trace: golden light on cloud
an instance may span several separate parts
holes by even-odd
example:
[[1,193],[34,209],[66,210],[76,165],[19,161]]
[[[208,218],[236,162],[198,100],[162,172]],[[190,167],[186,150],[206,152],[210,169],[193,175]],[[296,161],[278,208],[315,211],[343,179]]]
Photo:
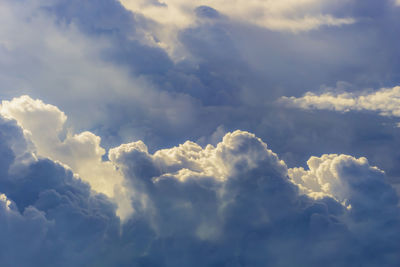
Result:
[[[330,14],[323,11],[324,7],[332,4],[327,1],[315,0],[302,0],[298,1],[292,0],[271,0],[267,1],[261,0],[242,0],[236,1],[220,0],[216,1],[206,0],[189,1],[177,0],[167,0],[160,2],[137,0],[120,0],[123,5],[128,9],[141,14],[161,24],[166,24],[173,25],[179,28],[183,28],[195,22],[194,9],[199,6],[208,6],[213,8],[235,20],[254,24],[274,30],[302,31],[314,29],[324,25],[333,26],[337,26],[354,23],[354,19],[350,18],[337,18]],[[342,3],[347,1],[338,1]]]

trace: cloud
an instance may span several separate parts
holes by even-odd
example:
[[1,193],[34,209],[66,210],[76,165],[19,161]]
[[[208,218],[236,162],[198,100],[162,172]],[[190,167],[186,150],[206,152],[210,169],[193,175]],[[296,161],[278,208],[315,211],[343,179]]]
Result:
[[[347,0],[334,4],[328,1],[312,0],[295,1],[291,0],[278,1],[274,0],[270,1],[257,0],[249,1],[233,1],[220,0],[216,1],[202,0],[191,1],[173,0],[160,1],[126,0],[120,0],[121,4],[127,9],[132,11],[136,14],[141,15],[147,19],[156,23],[155,25],[150,24],[145,31],[150,38],[148,39],[154,39],[153,44],[166,50],[171,57],[177,61],[191,56],[186,51],[185,47],[180,44],[179,39],[179,32],[185,29],[190,28],[203,23],[212,23],[218,21],[225,20],[226,16],[235,21],[277,31],[290,32],[300,32],[313,30],[325,26],[335,27],[352,24],[357,21],[351,17],[337,17],[333,14],[335,10],[346,4]],[[207,16],[205,13],[207,9]]]
[[[79,1],[50,1],[35,0],[29,5],[24,2],[6,1],[0,6],[0,43],[0,69],[1,99],[8,99],[21,95],[27,94],[35,98],[39,98],[63,108],[69,114],[69,122],[79,131],[86,129],[95,129],[104,133],[103,138],[109,144],[117,145],[121,143],[121,139],[133,140],[154,134],[153,127],[159,128],[156,132],[164,131],[167,137],[165,124],[181,126],[183,122],[190,120],[196,114],[194,107],[198,104],[190,96],[178,93],[170,93],[166,90],[162,90],[144,75],[163,75],[171,65],[171,61],[163,50],[140,43],[137,39],[143,40],[140,35],[132,37],[131,33],[135,31],[135,22],[131,13],[127,11],[116,1],[108,0],[98,4],[92,2],[83,10]],[[159,123],[153,122],[163,116]],[[130,123],[125,123],[128,116]]]
[[[67,114],[66,129],[73,125],[72,136],[88,130],[101,138],[101,146],[107,149],[125,142],[142,139],[151,151],[167,146],[208,136],[220,125],[224,125],[226,130],[245,129],[268,141],[270,145],[291,166],[300,166],[312,155],[328,153],[342,153],[368,157],[371,163],[384,169],[393,183],[399,178],[398,153],[394,148],[399,138],[386,118],[360,121],[361,115],[312,115],[294,110],[285,110],[268,105],[282,95],[300,95],[311,88],[318,88],[324,83],[330,85],[338,80],[347,80],[359,88],[369,88],[383,82],[389,86],[397,83],[398,60],[393,60],[398,52],[396,35],[384,29],[396,29],[396,9],[382,9],[383,4],[372,1],[356,1],[348,8],[339,9],[336,15],[340,17],[354,16],[359,23],[346,27],[320,28],[316,31],[293,34],[275,32],[246,23],[229,20],[220,10],[207,11],[220,16],[204,17],[198,8],[201,23],[180,32],[179,41],[195,60],[188,59],[174,64],[161,49],[148,45],[141,34],[151,23],[139,15],[128,12],[116,1],[93,1],[83,4],[78,1],[34,1],[35,5],[17,4],[23,2],[5,1],[2,6],[1,41],[4,45],[0,51],[2,100],[27,94],[58,106]],[[337,127],[347,127],[349,134],[343,137]]]
[[[389,184],[398,181],[400,170],[398,162],[400,138],[398,128],[394,128],[394,109],[384,110],[388,102],[369,112],[305,112],[273,104],[280,96],[300,96],[307,91],[345,81],[354,85],[346,90],[353,100],[375,94],[370,92],[357,93],[355,88],[392,88],[399,81],[398,36],[399,16],[391,1],[235,1],[191,1],[146,1],[132,13],[115,0],[54,0],[3,1],[0,8],[0,97],[3,101],[0,134],[0,265],[80,266],[294,266],[399,266],[399,213],[397,197]],[[121,216],[121,203],[132,209],[131,213]],[[363,107],[377,106],[367,102]]]
[[400,117],[400,87],[398,86],[391,88],[383,88],[374,92],[352,93],[338,93],[330,92],[317,95],[311,92],[306,93],[305,95],[299,98],[293,97],[282,97],[279,102],[295,107],[305,109],[322,109],[346,112],[353,110],[358,111],[371,111],[379,113],[382,116],[389,116]]
[[[190,140],[178,146],[150,153],[146,145],[141,141],[124,144],[109,150],[110,164],[118,168],[124,177],[123,187],[130,192],[134,213],[122,223],[116,215],[116,207],[106,196],[97,194],[66,166],[40,156],[27,138],[35,139],[13,119],[0,117],[0,149],[3,156],[0,160],[0,224],[2,231],[0,264],[7,264],[53,266],[57,261],[62,266],[121,266],[132,265],[151,266],[204,265],[255,266],[289,266],[296,264],[311,266],[336,266],[373,265],[397,266],[400,261],[398,253],[400,239],[398,198],[393,188],[385,182],[385,174],[376,167],[370,166],[367,160],[346,155],[324,155],[319,158],[313,157],[308,161],[309,169],[289,168],[259,137],[244,131],[228,132],[218,144],[202,147]],[[5,104],[9,113],[20,111],[19,116],[26,117],[28,108],[46,117],[64,118],[58,108],[24,96]],[[78,157],[88,151],[76,149],[74,155]],[[31,122],[39,121],[38,117],[31,116]],[[292,257],[286,257],[289,250]]]
[[[116,200],[119,205],[119,214],[122,218],[126,218],[131,212],[131,207],[125,196],[126,193],[121,186],[123,180],[122,176],[109,161],[103,161],[102,157],[107,152],[100,146],[101,138],[87,131],[78,134],[74,134],[71,129],[65,129],[65,124],[67,120],[67,116],[55,106],[43,103],[41,100],[35,100],[26,95],[7,101],[2,101],[0,108],[0,114],[6,118],[15,119],[24,131],[25,135],[33,144],[38,155],[55,160],[67,165],[85,181],[91,185],[92,189],[104,194],[111,198],[118,196]],[[61,138],[62,134],[66,137]]]
[[[310,172],[300,168],[290,169],[258,138],[248,132],[237,131],[227,134],[217,146],[208,145],[204,149],[191,141],[177,147],[160,150],[150,154],[142,141],[123,145],[109,151],[110,159],[121,169],[128,181],[127,185],[137,192],[132,200],[136,209],[136,223],[141,220],[150,222],[146,231],[155,231],[154,236],[145,241],[147,252],[141,260],[146,263],[170,266],[193,264],[200,266],[216,264],[263,266],[268,263],[277,266],[290,266],[294,264],[317,266],[323,264],[349,266],[356,264],[371,266],[380,262],[392,266],[399,262],[397,244],[385,241],[389,235],[399,238],[399,229],[396,225],[399,220],[398,198],[393,188],[384,182],[384,173],[376,167],[371,167],[365,159],[342,155],[327,155],[309,160]],[[368,248],[383,254],[369,255]],[[133,227],[134,222],[128,221],[124,229]],[[393,222],[392,227],[385,229],[388,222]],[[160,244],[174,244],[160,247]],[[185,257],[177,257],[183,252]],[[291,257],[286,256],[290,249]]]
[[[348,202],[356,201],[360,205],[372,205],[368,202],[368,198],[371,197],[371,192],[365,191],[367,188],[366,183],[375,184],[376,187],[386,187],[384,179],[384,172],[376,167],[370,166],[366,158],[356,158],[346,155],[329,154],[318,157],[311,157],[307,163],[309,170],[305,171],[302,167],[298,168],[289,169],[289,177],[301,188],[303,193],[307,194],[315,198],[320,198],[326,196],[330,196],[349,208],[354,208]],[[392,206],[396,201],[396,197],[393,191],[388,188],[381,191],[388,191],[388,195],[383,194],[376,197],[374,203],[378,207],[388,206],[386,205]],[[389,203],[384,203],[386,201]]]
[[235,19],[276,30],[282,30],[301,31],[314,29],[323,25],[336,26],[355,23],[353,18],[337,18],[329,14],[323,14],[323,9],[330,6],[328,1],[305,0],[301,1],[286,0],[282,1],[264,1],[258,0],[250,1],[239,1],[231,2],[223,0],[215,1],[194,1],[189,3],[181,0],[170,0],[162,2],[154,1],[149,1],[121,0],[121,2],[126,8],[143,15],[156,21],[161,24],[171,24],[180,28],[184,28],[194,23],[196,19],[193,12],[197,6],[207,6],[214,9]]
[[[89,130],[100,137],[105,148],[140,139],[152,150],[189,140],[197,140],[203,136],[209,136],[220,125],[224,125],[229,132],[235,129],[245,129],[253,132],[272,143],[281,142],[272,137],[269,127],[260,127],[260,119],[269,125],[276,123],[271,115],[269,122],[260,114],[282,112],[266,106],[282,95],[298,95],[312,88],[318,88],[323,84],[330,85],[339,80],[349,81],[359,87],[368,88],[383,80],[390,86],[397,78],[398,61],[394,60],[397,51],[397,39],[385,29],[396,24],[394,10],[381,10],[376,2],[356,1],[348,8],[347,4],[338,9],[333,15],[340,17],[352,17],[363,22],[343,27],[323,28],[310,32],[300,32],[296,34],[278,32],[228,19],[220,10],[202,8],[214,16],[203,16],[199,9],[195,13],[199,15],[197,24],[179,31],[177,40],[186,57],[174,62],[163,49],[149,41],[153,27],[170,37],[167,31],[139,14],[129,12],[117,1],[112,0],[87,2],[58,0],[54,1],[35,0],[28,6],[27,2],[3,1],[0,32],[2,45],[0,52],[0,83],[2,100],[26,94],[58,106],[68,115],[67,125],[73,125],[77,133]],[[374,10],[373,14],[360,14],[364,9]],[[342,153],[338,151],[324,150],[315,153]],[[279,135],[286,135],[289,130],[282,127]],[[294,163],[302,165],[306,157]],[[381,45],[383,39],[387,41],[385,46]],[[289,124],[294,123],[299,118],[294,118]]]
[[95,253],[106,248],[109,241],[118,235],[120,221],[115,214],[116,208],[104,195],[100,195],[91,191],[89,185],[83,182],[68,168],[51,160],[37,156],[28,144],[29,140],[24,140],[24,132],[14,121],[0,116],[0,147],[2,156],[0,160],[1,169],[0,188],[0,222],[1,228],[0,251],[0,264],[6,266],[26,266],[30,265],[51,266],[58,264],[62,266],[69,266],[78,264],[82,266],[90,264],[96,261],[97,257]]

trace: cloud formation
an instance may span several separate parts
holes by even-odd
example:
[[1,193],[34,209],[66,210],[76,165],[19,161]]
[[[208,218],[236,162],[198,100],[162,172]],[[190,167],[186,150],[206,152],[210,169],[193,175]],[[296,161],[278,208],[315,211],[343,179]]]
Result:
[[[313,157],[309,161],[310,171],[299,168],[290,169],[258,138],[248,132],[236,131],[226,135],[216,147],[208,145],[204,149],[192,142],[169,149],[160,150],[151,155],[142,142],[127,144],[110,150],[110,158],[123,172],[131,189],[138,190],[133,199],[137,217],[150,222],[150,227],[155,233],[156,242],[148,240],[148,254],[143,260],[156,264],[169,266],[193,264],[200,266],[216,264],[226,264],[242,266],[264,266],[268,264],[276,266],[291,266],[296,263],[305,266],[336,265],[349,266],[356,264],[371,266],[381,263],[393,266],[399,261],[398,244],[384,241],[390,235],[399,239],[399,217],[398,198],[393,188],[385,183],[383,171],[369,165],[365,158],[358,159],[344,155],[325,155],[320,158]],[[159,246],[160,242],[177,245],[168,248]],[[382,254],[368,255],[368,249],[382,252]],[[183,251],[186,256],[176,258]],[[290,249],[292,257],[285,256]],[[385,230],[387,223],[393,225]],[[184,241],[184,248],[178,245]]]
[[392,88],[383,88],[379,90],[360,93],[350,93],[346,92],[342,93],[329,92],[318,95],[311,92],[306,93],[305,95],[299,98],[293,97],[282,97],[279,101],[290,106],[305,109],[322,109],[346,112],[353,110],[358,111],[371,111],[376,112],[383,116],[389,116],[400,117],[400,87],[397,86]]
[[[399,198],[392,187],[399,181],[400,133],[395,126],[399,118],[397,106],[400,62],[399,57],[400,9],[394,7],[395,0],[345,0],[341,1],[309,0],[192,1],[170,0],[163,1],[73,0],[2,0],[0,7],[0,99],[7,99],[0,107],[0,266],[298,266],[400,266]],[[283,96],[301,96],[306,92],[334,86],[339,81],[345,81],[343,90],[338,86],[329,97],[314,93],[314,107],[306,103],[304,108],[286,108],[299,98],[286,98],[285,105],[277,105],[276,100]],[[376,91],[358,92],[359,88],[387,88]],[[303,111],[316,108],[319,112]]]
[[[283,95],[300,95],[311,88],[318,88],[323,84],[331,85],[340,80],[348,81],[359,88],[374,87],[383,80],[390,87],[398,78],[398,41],[388,28],[396,32],[397,9],[383,9],[391,0],[379,5],[374,1],[355,1],[332,8],[338,17],[353,17],[360,22],[344,27],[322,27],[310,32],[278,32],[228,18],[221,12],[210,7],[203,6],[195,11],[199,23],[180,30],[176,41],[185,57],[172,60],[161,45],[153,44],[161,41],[152,37],[153,30],[170,35],[163,31],[164,25],[159,25],[139,14],[127,11],[117,0],[96,0],[88,2],[59,0],[55,1],[35,0],[31,3],[5,0],[1,7],[0,52],[0,83],[2,100],[25,94],[59,106],[68,114],[67,124],[73,125],[78,133],[88,129],[102,138],[103,146],[107,148],[138,139],[144,140],[151,150],[210,135],[219,125],[224,125],[227,130],[246,129],[274,144],[281,141],[272,137],[270,127],[260,127],[260,120],[265,121],[265,125],[276,125],[280,132],[277,136],[290,134],[291,130],[285,127],[285,122],[277,124],[272,115],[267,122],[263,113],[282,113],[267,105]],[[340,153],[344,151],[322,150],[314,153]],[[311,154],[297,161],[296,165],[302,164]],[[292,118],[289,126],[301,118]],[[291,151],[279,151],[282,155]]]
[[352,24],[357,21],[353,18],[348,16],[338,17],[333,13],[345,5],[350,1],[341,1],[333,4],[331,1],[322,0],[304,0],[300,1],[286,0],[279,1],[275,0],[265,1],[261,0],[243,1],[235,1],[219,0],[215,1],[205,0],[186,1],[182,0],[151,1],[135,0],[120,0],[121,4],[127,9],[153,22],[146,29],[149,42],[166,50],[173,59],[178,60],[190,56],[186,51],[185,47],[180,44],[179,37],[181,31],[188,28],[195,27],[202,24],[211,24],[228,18],[236,22],[253,25],[259,27],[276,31],[291,32],[300,32],[314,30],[324,26],[337,27]]
[[162,24],[171,24],[182,29],[194,23],[196,19],[194,10],[198,7],[209,7],[229,16],[234,19],[275,30],[301,31],[314,29],[323,25],[336,26],[355,23],[353,18],[337,18],[324,9],[334,8],[344,3],[333,4],[328,1],[312,0],[292,1],[294,0],[273,1],[264,1],[260,0],[246,1],[227,1],[225,0],[211,1],[206,0],[189,2],[180,0],[154,1],[120,0],[126,8],[143,15]]
[[[143,45],[130,35],[135,29],[133,16],[116,1],[108,0],[100,4],[91,2],[86,9],[81,10],[80,1],[53,1],[35,0],[30,4],[6,0],[0,7],[0,43],[0,67],[1,73],[0,78],[2,99],[7,99],[24,94],[50,102],[66,110],[76,129],[109,127],[108,122],[123,122],[127,113],[131,118],[130,124],[138,127],[130,127],[130,138],[142,138],[151,126],[137,125],[147,121],[151,124],[161,116],[160,129],[163,123],[181,124],[190,115],[195,103],[190,97],[180,94],[171,94],[161,91],[142,74],[162,72],[172,63],[163,50]],[[122,60],[126,60],[138,75],[131,75],[131,70],[122,64]],[[125,44],[126,51],[118,46],[121,42]],[[113,28],[120,34],[113,34]],[[18,75],[21,71],[25,75]],[[117,60],[120,64],[114,64]]]
[[[1,172],[0,187],[0,204],[1,246],[7,247],[0,258],[0,263],[25,266],[29,263],[51,266],[61,261],[61,266],[125,266],[129,265],[150,266],[204,265],[235,266],[291,266],[295,264],[311,266],[355,266],[373,266],[379,263],[385,266],[396,266],[400,261],[398,253],[400,237],[400,212],[397,195],[392,187],[385,182],[385,174],[376,167],[370,166],[367,160],[346,155],[324,155],[320,158],[312,157],[308,162],[309,170],[301,168],[290,168],[260,139],[253,134],[243,131],[228,132],[217,145],[200,146],[190,140],[176,147],[150,152],[142,141],[124,144],[109,150],[109,163],[116,167],[124,177],[123,187],[130,192],[130,199],[134,212],[121,223],[112,200],[95,192],[66,166],[40,156],[31,143],[35,143],[35,125],[40,124],[40,118],[33,116],[38,113],[47,118],[66,118],[58,108],[25,96],[9,102],[3,102],[0,127]],[[30,133],[8,115],[13,114],[23,122],[28,116],[31,111]],[[71,148],[58,151],[69,156],[68,151],[75,151],[74,157],[88,152]],[[93,170],[102,171],[102,166],[87,162]],[[66,141],[55,146],[71,144]],[[23,249],[24,256],[17,255]],[[291,250],[291,257],[286,256]]]
[[123,180],[122,176],[109,161],[103,161],[103,157],[106,152],[100,145],[101,138],[88,131],[77,134],[74,134],[71,129],[65,129],[65,123],[68,117],[55,106],[43,103],[41,100],[35,100],[26,95],[17,98],[15,98],[10,101],[2,101],[0,108],[0,114],[5,117],[11,119],[15,119],[24,131],[25,136],[33,143],[35,151],[39,156],[46,157],[63,163],[67,165],[85,181],[89,183],[92,189],[104,194],[111,198],[116,197],[116,200],[119,205],[119,215],[124,218],[131,213],[131,207],[125,196],[126,193],[121,186]]
[[89,266],[97,261],[97,253],[105,249],[109,241],[118,235],[120,221],[115,214],[116,208],[105,196],[94,193],[88,184],[84,183],[68,168],[61,164],[45,158],[40,157],[29,147],[29,140],[26,140],[23,131],[14,120],[7,119],[1,116],[0,121],[1,176],[0,181],[0,248],[0,264],[6,266],[52,266],[56,265],[65,266]]

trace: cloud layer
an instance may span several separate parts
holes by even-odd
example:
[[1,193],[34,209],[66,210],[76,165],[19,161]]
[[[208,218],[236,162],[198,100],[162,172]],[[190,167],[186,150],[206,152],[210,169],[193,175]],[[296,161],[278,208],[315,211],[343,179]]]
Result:
[[[193,142],[188,141],[179,146],[150,153],[146,145],[141,141],[121,145],[110,150],[108,163],[117,168],[124,177],[123,187],[129,192],[133,213],[121,223],[112,200],[95,192],[65,165],[42,157],[38,153],[42,144],[34,139],[35,127],[30,125],[32,132],[22,129],[14,119],[2,117],[0,125],[1,172],[0,187],[0,215],[2,256],[0,262],[5,265],[16,264],[23,266],[30,264],[52,266],[56,262],[62,266],[126,266],[130,265],[149,266],[205,265],[232,266],[291,266],[295,264],[307,266],[358,266],[397,266],[400,261],[398,252],[400,241],[400,211],[396,192],[385,180],[384,171],[370,165],[366,159],[343,155],[325,155],[308,160],[309,169],[288,167],[264,142],[253,134],[243,131],[228,132],[216,146],[208,145],[204,148]],[[45,118],[52,113],[57,118],[66,118],[58,108],[25,96],[2,104],[2,114],[20,112],[20,121],[41,122],[35,114],[42,112]],[[102,170],[98,163],[85,162],[95,169]],[[76,149],[78,157],[83,151]],[[54,130],[61,129],[54,124]],[[69,143],[66,136],[65,146]]]
[[[348,0],[336,1],[314,0],[189,1],[173,0],[158,1],[124,0],[1,0],[0,9],[0,118],[0,266],[210,266],[399,266],[400,236],[399,202],[394,187],[400,185],[400,132],[398,127],[400,70],[400,11],[394,0]],[[385,88],[379,90],[359,91],[363,88]]]

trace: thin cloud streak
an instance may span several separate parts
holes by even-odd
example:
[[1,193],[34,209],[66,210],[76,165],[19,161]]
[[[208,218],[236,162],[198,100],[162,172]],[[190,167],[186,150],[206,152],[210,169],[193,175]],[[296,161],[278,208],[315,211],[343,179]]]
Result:
[[387,116],[400,117],[400,87],[398,86],[391,88],[385,88],[375,91],[370,91],[358,93],[346,93],[348,92],[341,93],[329,92],[318,95],[311,92],[306,93],[304,96],[298,98],[294,97],[282,97],[279,102],[289,106],[304,109],[331,110],[343,112],[353,111],[369,111],[376,112],[382,116]]

